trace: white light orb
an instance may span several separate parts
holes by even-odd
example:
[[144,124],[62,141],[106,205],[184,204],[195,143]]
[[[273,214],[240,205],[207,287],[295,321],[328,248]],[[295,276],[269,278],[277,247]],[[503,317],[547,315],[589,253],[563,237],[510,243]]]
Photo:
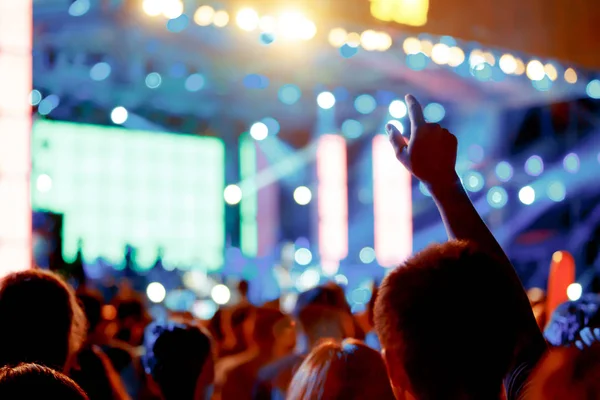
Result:
[[212,290],[211,291],[211,296],[214,302],[220,305],[224,305],[228,303],[231,297],[231,294],[230,289],[226,286],[222,284],[217,284],[219,285],[214,286]]
[[567,288],[567,295],[570,301],[575,301],[579,300],[583,292],[582,286],[578,283],[571,283]]
[[238,204],[242,199],[242,191],[240,187],[236,185],[232,184],[227,186],[224,191],[224,199],[227,204],[234,205]]
[[250,130],[250,134],[252,138],[258,141],[261,141],[267,138],[269,131],[267,125],[262,122],[256,122],[251,126]]
[[111,118],[112,122],[118,125],[120,125],[126,122],[128,118],[128,110],[123,107],[119,106],[119,107],[114,108],[111,113]]
[[330,92],[321,92],[317,97],[317,103],[320,108],[325,109],[330,109],[335,105],[336,101],[335,96]]
[[295,189],[293,196],[296,203],[303,206],[309,204],[312,199],[312,193],[310,189],[308,187],[304,186],[300,186]]
[[154,303],[160,303],[165,299],[166,295],[166,289],[161,283],[157,282],[152,282],[147,286],[146,293],[149,300]]

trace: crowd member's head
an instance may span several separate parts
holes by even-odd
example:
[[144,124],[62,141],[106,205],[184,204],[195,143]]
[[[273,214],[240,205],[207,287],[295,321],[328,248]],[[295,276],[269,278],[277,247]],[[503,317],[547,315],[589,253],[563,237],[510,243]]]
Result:
[[544,336],[549,343],[554,346],[565,346],[573,344],[578,339],[580,330],[587,326],[594,327],[600,327],[600,295],[592,294],[588,294],[575,301],[569,301],[559,305],[553,313],[547,326],[544,332]]
[[212,345],[210,336],[196,326],[169,323],[167,324],[152,324],[146,328],[145,342],[146,354],[143,360],[146,372],[164,400],[202,400],[210,398],[214,377],[214,362]]
[[0,283],[0,362],[1,366],[13,366],[23,363],[35,363],[66,371],[75,354],[79,349],[85,337],[86,322],[83,312],[78,304],[73,290],[58,275],[37,269],[7,275]]
[[141,298],[134,295],[116,299],[117,321],[119,325],[119,330],[116,336],[119,339],[133,346],[138,346],[142,344],[143,340],[143,332],[150,320],[149,316],[144,303]]
[[289,317],[278,310],[267,308],[258,308],[256,311],[256,320],[253,335],[254,340],[262,353],[270,354],[271,358],[279,358],[291,353],[295,349],[296,343],[296,331],[294,321]]
[[353,322],[350,316],[340,310],[330,307],[315,305],[311,305],[301,310],[298,316],[302,330],[306,338],[308,347],[312,348],[324,339],[331,339],[340,341],[348,337],[353,337]]
[[441,245],[434,245],[415,255],[393,271],[384,279],[377,296],[375,308],[375,326],[379,336],[394,389],[400,398],[406,393],[417,399],[442,398],[497,398],[501,392],[502,380],[508,370],[517,342],[517,327],[511,312],[517,305],[483,300],[491,298],[505,298],[505,292],[511,288],[507,278],[504,282],[502,273],[492,274],[491,269],[501,270],[501,265],[494,259],[466,242],[452,241]]
[[26,400],[49,399],[74,400],[87,400],[88,398],[81,388],[72,380],[66,376],[50,368],[34,364],[22,364],[15,367],[4,367],[0,368],[0,398],[4,400]]
[[600,342],[582,351],[573,347],[552,349],[539,364],[531,379],[530,387],[527,398],[533,400],[560,400],[564,399],[575,400],[595,400],[600,399]]
[[315,347],[298,369],[289,387],[287,399],[292,400],[318,400],[322,399],[335,400],[372,399],[393,400],[394,396],[389,381],[385,366],[380,354],[359,341],[348,339],[340,343],[336,341],[326,341]]

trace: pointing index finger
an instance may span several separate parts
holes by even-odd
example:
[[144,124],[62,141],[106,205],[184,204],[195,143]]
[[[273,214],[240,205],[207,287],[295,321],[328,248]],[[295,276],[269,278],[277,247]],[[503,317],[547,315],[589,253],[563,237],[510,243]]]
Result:
[[420,104],[414,96],[409,94],[404,97],[408,106],[408,112],[411,123],[413,127],[418,128],[426,123],[423,114],[422,108]]

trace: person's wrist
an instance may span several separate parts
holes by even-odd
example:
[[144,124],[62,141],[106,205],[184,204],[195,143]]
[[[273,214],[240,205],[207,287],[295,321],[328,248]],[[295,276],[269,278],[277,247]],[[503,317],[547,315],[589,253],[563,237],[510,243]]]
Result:
[[462,186],[460,179],[454,170],[450,173],[436,176],[436,178],[430,181],[425,183],[429,191],[433,194],[439,193],[440,194],[449,190],[455,190]]

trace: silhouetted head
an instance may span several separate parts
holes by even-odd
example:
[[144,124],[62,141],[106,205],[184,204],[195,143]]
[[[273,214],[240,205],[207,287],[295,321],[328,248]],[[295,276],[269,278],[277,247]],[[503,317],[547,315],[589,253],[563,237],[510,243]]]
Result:
[[102,308],[104,304],[104,300],[101,294],[91,290],[81,290],[76,292],[77,298],[82,307],[88,322],[88,333],[94,332],[102,320]]
[[11,274],[0,281],[0,359],[0,365],[14,366],[23,363],[35,363],[61,370],[68,368],[68,363],[81,346],[85,337],[86,325],[85,317],[72,289],[56,274],[40,270],[30,270]]
[[502,380],[507,372],[516,347],[518,326],[512,311],[517,307],[516,300],[505,300],[509,291],[513,290],[510,280],[503,271],[503,266],[495,259],[466,242],[453,241],[440,245],[434,245],[417,254],[387,275],[379,289],[375,306],[374,320],[394,388],[397,393],[408,392],[416,398],[497,398],[501,391]]
[[339,400],[369,399],[388,400],[394,400],[394,396],[383,360],[380,354],[359,341],[352,339],[347,339],[342,342],[332,341],[325,341],[312,350],[296,372],[289,388],[287,399],[292,400],[311,400],[316,399]]
[[4,367],[0,368],[0,398],[4,400],[26,400],[49,399],[74,400],[88,400],[87,396],[79,386],[75,382],[65,375],[50,368],[34,364],[22,364],[15,367]]
[[214,378],[214,367],[213,350],[210,336],[198,327],[189,325],[169,323],[165,324],[154,324],[146,327],[145,344],[146,354],[143,360],[146,372],[153,380],[159,388],[164,400],[204,400],[212,389]]

